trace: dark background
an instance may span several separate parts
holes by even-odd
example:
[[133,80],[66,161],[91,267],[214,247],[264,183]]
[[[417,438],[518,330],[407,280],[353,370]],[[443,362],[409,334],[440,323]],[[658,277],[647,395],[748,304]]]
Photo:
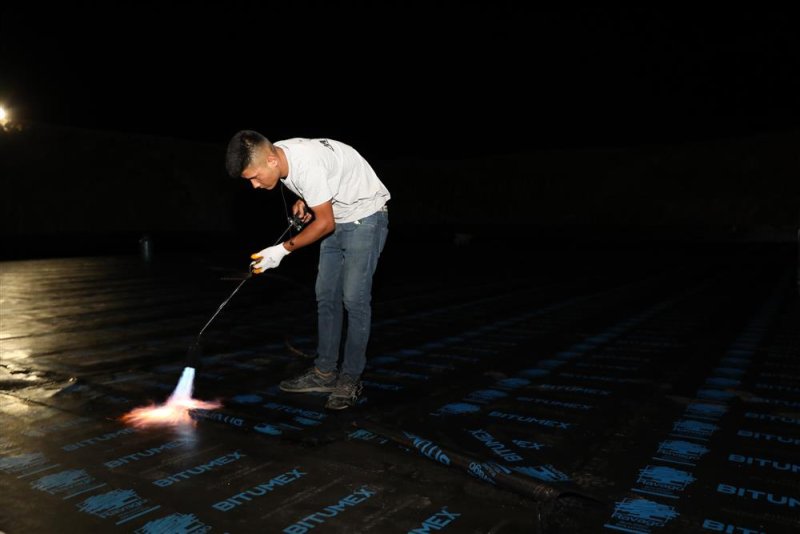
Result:
[[250,192],[224,175],[224,147],[231,135],[244,127],[258,130],[274,140],[291,137],[331,137],[351,144],[368,158],[392,191],[393,235],[466,243],[497,235],[520,241],[594,236],[598,239],[783,239],[796,233],[799,215],[800,39],[788,9],[536,8],[501,2],[480,5],[439,2],[382,4],[245,2],[174,7],[140,4],[5,8],[0,21],[0,101],[15,117],[0,135],[4,253],[6,257],[128,250],[146,233],[173,247],[253,246],[271,240],[284,228],[283,202],[278,193]]

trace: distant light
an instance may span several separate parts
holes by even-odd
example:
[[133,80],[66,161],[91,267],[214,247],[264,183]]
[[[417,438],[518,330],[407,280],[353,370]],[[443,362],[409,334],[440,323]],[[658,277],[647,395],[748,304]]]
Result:
[[12,115],[9,109],[5,108],[4,106],[0,105],[0,132],[22,131],[23,127],[18,121],[12,120]]

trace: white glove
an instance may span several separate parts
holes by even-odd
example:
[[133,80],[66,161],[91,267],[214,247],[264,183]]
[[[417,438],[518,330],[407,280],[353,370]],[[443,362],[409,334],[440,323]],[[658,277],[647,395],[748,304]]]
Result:
[[250,269],[253,274],[259,274],[268,269],[277,267],[283,258],[291,252],[284,247],[282,243],[269,247],[251,255],[251,259],[254,260],[250,265]]

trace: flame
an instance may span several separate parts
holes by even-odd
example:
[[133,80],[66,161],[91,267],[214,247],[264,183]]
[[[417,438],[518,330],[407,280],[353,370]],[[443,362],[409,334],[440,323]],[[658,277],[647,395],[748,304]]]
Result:
[[126,424],[140,428],[151,426],[175,426],[191,424],[196,424],[189,414],[189,409],[215,409],[221,407],[221,403],[217,402],[210,402],[191,399],[187,401],[171,402],[161,405],[153,405],[136,408],[122,416],[122,421]]
[[136,408],[125,414],[120,418],[124,423],[139,428],[154,426],[171,426],[196,425],[196,421],[189,415],[189,409],[215,409],[221,407],[221,402],[203,401],[191,398],[194,375],[194,368],[186,367],[176,388],[165,404],[159,405],[152,404],[148,406]]

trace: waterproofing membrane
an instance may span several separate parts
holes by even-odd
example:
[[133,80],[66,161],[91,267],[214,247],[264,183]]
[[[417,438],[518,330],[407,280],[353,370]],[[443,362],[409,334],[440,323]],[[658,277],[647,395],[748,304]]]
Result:
[[357,407],[339,413],[324,410],[325,394],[284,394],[277,382],[310,366],[314,342],[313,293],[277,279],[254,280],[208,331],[194,397],[223,402],[221,409],[191,411],[196,427],[136,429],[121,424],[118,417],[135,407],[164,401],[174,389],[195,330],[236,283],[198,274],[182,277],[171,263],[144,267],[129,258],[92,258],[3,263],[0,383],[0,530],[7,532],[307,532],[795,532],[799,526],[800,426],[800,322],[791,251],[775,247],[675,251],[647,269],[625,257],[575,274],[575,256],[564,257],[565,269],[521,269],[501,278],[475,276],[425,281],[393,271],[376,288],[375,320],[363,395]]

